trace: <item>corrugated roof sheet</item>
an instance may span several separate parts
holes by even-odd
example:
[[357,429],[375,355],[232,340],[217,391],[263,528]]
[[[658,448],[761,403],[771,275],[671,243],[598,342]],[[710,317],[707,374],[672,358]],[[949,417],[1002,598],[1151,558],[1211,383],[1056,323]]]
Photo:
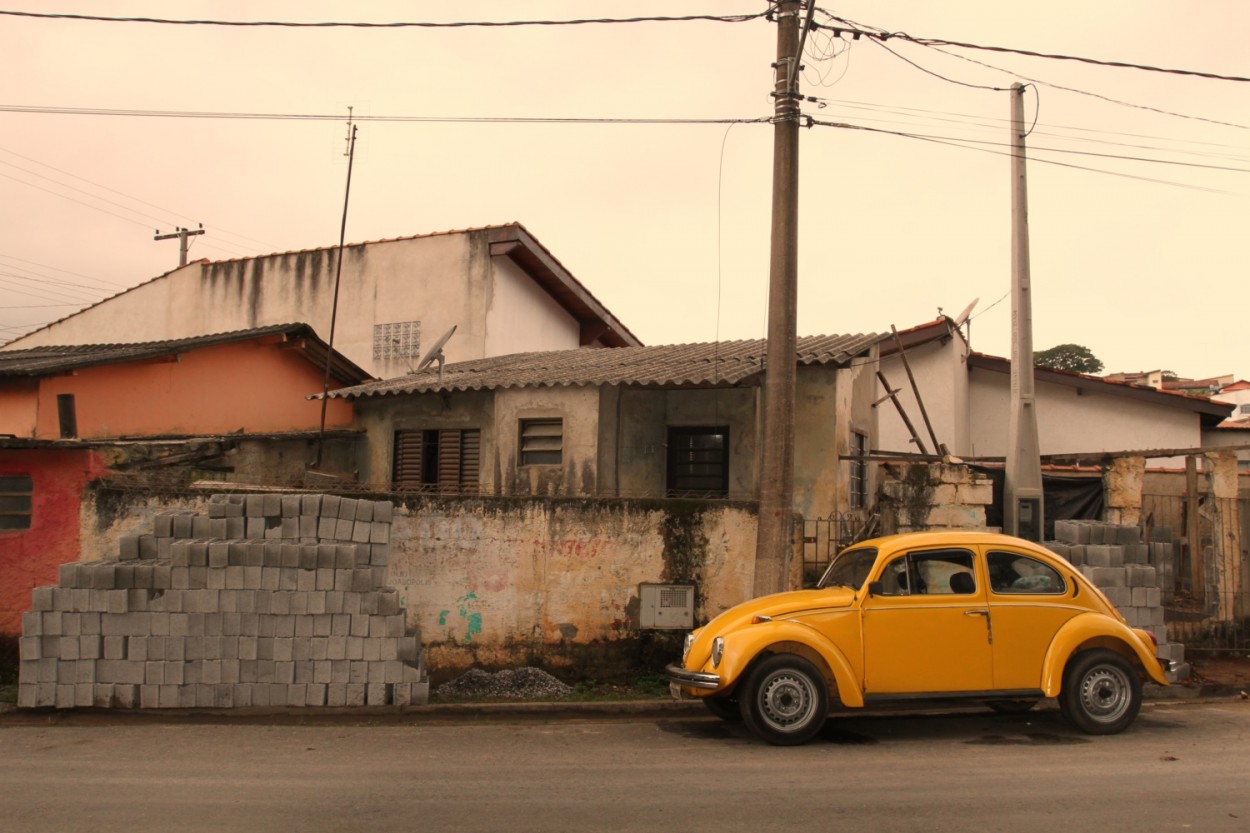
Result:
[[[290,323],[201,336],[151,342],[72,345],[51,345],[19,350],[0,351],[0,377],[36,377],[65,372],[80,368],[140,360],[179,353],[204,347],[272,336],[307,339],[317,356],[323,361],[327,347],[308,324]],[[370,375],[336,352],[334,366],[340,377],[350,381],[370,379]]]
[[[599,385],[639,385],[661,387],[703,387],[735,385],[761,373],[767,342],[761,339],[713,343],[609,348],[593,348],[514,354],[446,365],[441,374],[436,366],[402,377],[332,391],[331,397],[352,399],[379,396],[524,387]],[[854,358],[868,352],[881,337],[875,334],[799,337],[795,356],[800,365],[847,365]]]

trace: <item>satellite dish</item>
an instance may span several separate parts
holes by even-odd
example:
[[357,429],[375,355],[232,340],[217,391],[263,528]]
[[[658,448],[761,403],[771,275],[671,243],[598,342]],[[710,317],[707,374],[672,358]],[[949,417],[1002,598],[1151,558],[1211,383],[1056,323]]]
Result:
[[433,345],[424,353],[418,363],[416,370],[418,372],[425,370],[432,363],[437,360],[438,364],[440,383],[442,379],[442,372],[445,359],[443,348],[457,328],[454,324],[450,329],[437,339]]
[[972,311],[976,306],[979,301],[979,297],[973,299],[953,321],[956,327],[962,326],[968,319]]

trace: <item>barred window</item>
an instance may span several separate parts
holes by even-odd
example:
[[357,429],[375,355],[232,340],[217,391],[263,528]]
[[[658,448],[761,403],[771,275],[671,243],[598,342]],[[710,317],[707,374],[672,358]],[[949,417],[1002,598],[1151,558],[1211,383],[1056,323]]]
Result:
[[29,529],[31,525],[33,482],[30,476],[16,475],[0,476],[0,530],[22,530]]
[[856,458],[849,461],[850,468],[849,483],[849,503],[852,508],[865,508],[868,504],[868,462],[863,458],[868,452],[868,436],[858,432],[851,432],[851,454]]
[[519,444],[521,465],[558,465],[562,463],[563,434],[563,420],[559,418],[547,418],[545,419],[524,419],[520,421],[520,431]]
[[729,426],[710,427],[669,427],[668,432],[667,481],[666,495],[671,496],[694,496],[723,497],[728,495],[729,441]]
[[395,431],[392,482],[394,489],[438,492],[477,493],[479,489],[480,457],[480,429],[423,429]]

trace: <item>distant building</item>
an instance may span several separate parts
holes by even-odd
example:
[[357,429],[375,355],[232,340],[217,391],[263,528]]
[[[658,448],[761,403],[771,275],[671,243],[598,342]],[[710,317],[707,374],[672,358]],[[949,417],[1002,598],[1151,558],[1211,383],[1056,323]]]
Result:
[[[638,346],[642,343],[520,224],[510,224],[349,245],[344,250],[333,336],[334,349],[378,379],[410,374],[426,349],[455,326],[456,330],[444,351],[449,363],[528,351],[596,347]],[[336,247],[213,262],[200,260],[155,278],[8,343],[0,351],[51,345],[96,344],[177,339],[301,321],[329,339],[338,260]]]

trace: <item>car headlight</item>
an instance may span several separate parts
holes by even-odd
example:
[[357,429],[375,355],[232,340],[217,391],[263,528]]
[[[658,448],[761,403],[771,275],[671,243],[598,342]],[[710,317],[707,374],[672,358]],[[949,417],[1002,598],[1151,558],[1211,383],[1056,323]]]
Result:
[[716,637],[713,641],[711,651],[711,658],[713,667],[718,667],[723,656],[724,646],[724,641],[722,637]]

